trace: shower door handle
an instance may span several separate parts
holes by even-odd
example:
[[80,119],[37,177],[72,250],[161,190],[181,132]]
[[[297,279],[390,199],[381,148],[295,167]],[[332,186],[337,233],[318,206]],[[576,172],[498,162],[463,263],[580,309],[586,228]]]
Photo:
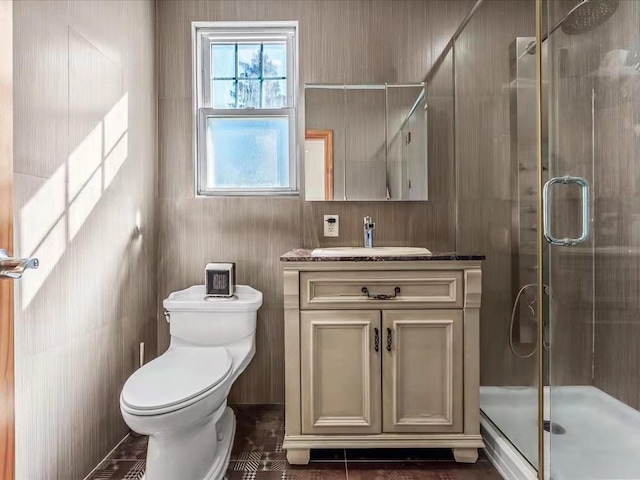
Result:
[[[583,243],[590,237],[590,223],[591,219],[590,206],[590,189],[588,181],[581,177],[568,176],[554,177],[546,182],[543,188],[543,199],[544,203],[543,216],[543,230],[545,239],[549,244],[559,246],[570,246]],[[551,213],[550,191],[552,186],[558,183],[565,185],[570,184],[576,184],[581,187],[582,209],[582,231],[580,237],[576,238],[564,238],[560,239],[553,236],[550,225]]]

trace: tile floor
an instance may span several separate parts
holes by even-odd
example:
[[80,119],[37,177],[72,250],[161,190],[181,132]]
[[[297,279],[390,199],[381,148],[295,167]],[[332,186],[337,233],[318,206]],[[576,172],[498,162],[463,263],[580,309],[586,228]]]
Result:
[[[284,413],[282,405],[269,405],[253,406],[243,405],[234,407],[238,421],[235,441],[226,480],[501,480],[501,476],[482,454],[476,464],[468,465],[454,463],[450,450],[313,450],[310,464],[305,466],[290,466],[286,461],[286,453],[282,448],[284,429]],[[146,437],[130,437],[88,477],[92,480],[139,480],[145,471]]]

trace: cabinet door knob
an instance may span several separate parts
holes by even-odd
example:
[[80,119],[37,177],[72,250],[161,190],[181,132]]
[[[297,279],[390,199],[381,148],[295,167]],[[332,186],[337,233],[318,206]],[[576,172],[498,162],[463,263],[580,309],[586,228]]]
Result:
[[387,328],[387,349],[390,353],[392,349],[392,332],[391,328]]
[[379,332],[378,328],[374,328],[374,348],[377,353],[379,350],[379,343],[380,339],[379,336]]

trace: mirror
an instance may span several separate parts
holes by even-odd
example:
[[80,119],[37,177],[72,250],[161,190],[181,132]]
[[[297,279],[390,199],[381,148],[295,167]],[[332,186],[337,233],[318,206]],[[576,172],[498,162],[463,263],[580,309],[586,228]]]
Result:
[[305,162],[304,166],[305,170],[305,194],[307,200],[333,200],[334,191],[333,168],[333,130],[311,130],[307,129],[305,136],[305,141],[304,156]]
[[428,200],[427,141],[427,118],[425,84],[418,84],[305,85],[305,122],[306,126],[304,156],[305,178],[305,199],[312,201],[338,200],[342,201],[373,200],[389,201],[402,200]]

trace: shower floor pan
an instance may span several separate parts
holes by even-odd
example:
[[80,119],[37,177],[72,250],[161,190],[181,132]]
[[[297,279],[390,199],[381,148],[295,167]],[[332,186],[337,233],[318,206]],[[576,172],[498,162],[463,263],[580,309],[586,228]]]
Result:
[[[545,418],[562,427],[564,434],[545,433],[546,478],[554,480],[640,480],[640,412],[615,399],[611,396],[592,386],[570,386],[564,387],[545,387]],[[481,410],[529,463],[537,465],[537,443],[536,434],[537,424],[536,389],[527,387],[481,387]],[[493,429],[485,429],[485,435],[491,435]],[[495,439],[487,439],[487,443],[495,443]],[[515,475],[514,478],[527,478],[523,475]]]

